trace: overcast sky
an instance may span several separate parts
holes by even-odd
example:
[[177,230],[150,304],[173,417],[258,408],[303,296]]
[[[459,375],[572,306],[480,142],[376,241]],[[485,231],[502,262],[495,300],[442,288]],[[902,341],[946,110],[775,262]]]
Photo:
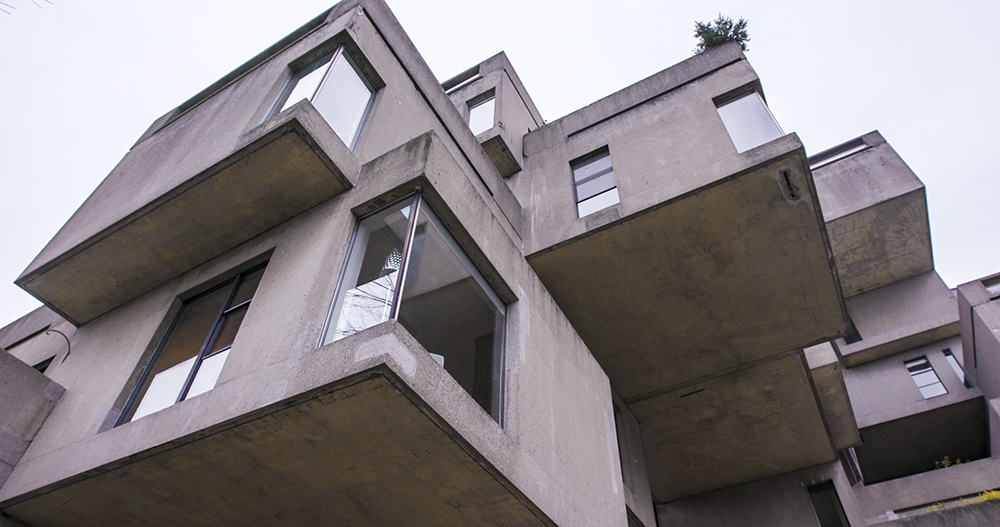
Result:
[[[691,56],[693,21],[713,19],[719,12],[749,20],[749,60],[761,79],[771,109],[786,132],[798,132],[810,155],[877,128],[926,185],[936,268],[950,287],[1000,270],[1000,244],[996,233],[1000,184],[990,160],[997,151],[996,123],[1000,122],[995,21],[1000,19],[1000,2],[845,1],[820,3],[797,1],[637,2],[514,0],[495,2],[389,0],[389,5],[437,77],[443,81],[503,49],[544,117],[551,121]],[[330,0],[273,2],[184,0],[144,1],[3,0],[11,14],[0,14],[0,98],[3,102],[0,157],[0,328],[40,304],[12,283],[154,120],[326,9]]]

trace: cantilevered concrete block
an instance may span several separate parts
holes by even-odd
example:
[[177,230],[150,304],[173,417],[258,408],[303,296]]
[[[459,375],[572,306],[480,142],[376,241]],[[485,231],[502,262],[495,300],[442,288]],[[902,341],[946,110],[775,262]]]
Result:
[[886,285],[917,274],[933,270],[933,264],[926,199],[923,184],[879,133],[875,131],[837,147],[810,157],[810,165],[819,166],[812,171],[829,234],[844,295],[848,297]]
[[[305,101],[248,132],[239,148],[207,169],[161,195],[151,197],[146,205],[56,254],[47,247],[15,282],[75,325],[83,324],[150,290],[185,271],[354,186],[359,168],[358,161],[310,103]],[[64,227],[56,239],[75,230],[98,205],[84,206]]]

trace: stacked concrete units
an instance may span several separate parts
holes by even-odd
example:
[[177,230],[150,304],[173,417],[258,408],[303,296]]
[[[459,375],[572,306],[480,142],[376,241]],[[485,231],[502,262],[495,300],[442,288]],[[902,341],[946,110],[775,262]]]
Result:
[[[223,524],[671,526],[678,525],[859,526],[888,520],[927,504],[991,488],[993,393],[989,383],[998,355],[987,280],[955,298],[933,271],[923,186],[876,132],[809,159],[797,135],[784,133],[770,114],[759,79],[735,43],[712,49],[547,125],[503,53],[440,84],[381,0],[348,0],[330,9],[156,122],[16,281],[46,306],[0,330],[4,402],[0,510],[6,523],[36,525],[216,525]],[[964,463],[928,473],[946,455]],[[968,380],[954,372],[971,361],[978,364]],[[975,344],[966,343],[965,326],[977,328]],[[963,434],[921,433],[943,427]]]

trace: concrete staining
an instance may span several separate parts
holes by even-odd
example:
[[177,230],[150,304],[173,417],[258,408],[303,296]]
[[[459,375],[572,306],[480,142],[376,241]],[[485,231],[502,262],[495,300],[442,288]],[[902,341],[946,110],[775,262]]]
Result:
[[[47,305],[0,330],[0,392],[0,525],[84,525],[554,525],[571,527],[718,525],[854,527],[931,515],[925,505],[1000,487],[1000,368],[1000,275],[965,284],[954,295],[934,272],[923,184],[876,131],[812,157],[794,133],[738,153],[716,106],[754,92],[764,101],[762,83],[735,42],[704,52],[546,125],[503,52],[440,84],[382,0],[341,2],[155,122],[17,281]],[[457,269],[475,267],[506,308],[489,340],[503,343],[471,380],[456,381],[454,365],[480,362],[479,346],[443,367],[419,342],[447,342],[462,304],[411,293],[441,290],[410,271],[401,298],[421,316],[380,322],[327,345],[322,344],[349,251],[370,244],[354,234],[361,218],[418,191],[451,235]],[[209,328],[241,320],[213,388],[134,421],[117,424],[183,306],[238,274],[268,263],[246,311],[217,314]],[[308,100],[272,116],[276,101],[302,67],[343,47],[373,93],[356,145],[348,148]],[[571,163],[599,150],[611,159],[619,202],[580,219]],[[493,94],[493,127],[475,137],[467,124],[469,107]],[[929,365],[946,393],[925,399],[907,360]],[[416,224],[397,246],[385,233],[378,239],[412,260],[428,236]],[[999,517],[991,506],[934,515],[944,521]],[[945,470],[924,471],[943,454],[979,458]],[[490,413],[472,395],[483,381],[490,386]],[[469,278],[439,275],[439,285]]]

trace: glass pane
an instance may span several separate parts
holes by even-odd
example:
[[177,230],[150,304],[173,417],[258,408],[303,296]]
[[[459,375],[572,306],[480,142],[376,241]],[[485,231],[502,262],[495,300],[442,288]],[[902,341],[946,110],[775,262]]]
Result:
[[252,270],[244,275],[232,300],[227,307],[237,306],[248,300],[252,299],[258,286],[264,271],[265,267],[261,266],[259,268]]
[[213,353],[231,346],[237,333],[250,304],[246,304],[225,315],[222,325],[218,335],[209,352],[209,354]]
[[613,171],[610,171],[605,174],[581,184],[577,185],[577,200],[582,201],[609,190],[616,187],[615,177]]
[[918,387],[923,387],[932,384],[939,383],[940,381],[937,376],[933,371],[926,371],[912,375],[914,381]]
[[499,420],[501,388],[501,361],[505,318],[505,306],[430,209],[422,205],[416,226],[398,318],[399,322],[432,354],[452,377],[495,419]]
[[477,135],[491,129],[494,125],[495,105],[495,98],[491,97],[489,99],[471,108],[470,111],[469,126],[474,135]]
[[408,199],[364,219],[359,224],[347,263],[343,279],[331,319],[337,321],[329,331],[325,343],[331,342],[388,320],[396,284],[396,279],[402,258],[402,252],[412,200]]
[[180,392],[195,361],[195,356],[156,374],[152,379],[138,407],[133,415],[132,420],[138,419],[144,416],[161,410],[174,404]]
[[328,68],[324,67],[329,63],[329,57],[314,66],[314,69],[303,75],[298,79],[293,89],[287,98],[281,109],[282,112],[289,107],[302,100],[311,98],[315,92]]
[[573,168],[574,181],[578,183],[596,175],[600,172],[610,170],[612,167],[610,155],[606,153],[599,156],[574,165]]
[[999,282],[986,286],[984,286],[989,294],[992,296],[993,295],[1000,294],[1000,282]]
[[206,392],[214,388],[230,350],[226,350],[209,357],[203,360],[188,391],[186,399],[193,397]]
[[[231,282],[204,295],[188,301],[182,308],[173,331],[169,334],[157,360],[145,384],[136,397],[140,402],[132,419],[138,418],[140,409],[146,409],[143,415],[156,411],[174,403],[191,368],[193,358],[197,356],[209,333],[231,290]],[[175,368],[182,364],[187,364],[182,373],[177,373]],[[175,385],[174,380],[177,375],[181,377],[179,383]],[[161,401],[170,400],[164,407]],[[166,393],[169,387],[173,393]],[[146,398],[152,398],[147,404]]]
[[619,203],[619,195],[616,187],[608,191],[585,200],[578,203],[578,213],[581,218],[608,207]]
[[719,107],[718,111],[736,147],[737,151],[741,153],[778,138],[784,135],[767,108],[759,94],[755,92]]
[[364,118],[372,93],[342,52],[336,58],[330,68],[330,72],[313,101],[314,106],[348,147],[353,148],[356,135]]
[[957,376],[968,389],[972,387],[971,381],[965,373],[960,363],[950,350],[944,350],[944,354],[950,365]]
[[926,399],[942,395],[947,394],[947,391],[941,383],[936,383],[926,386],[920,387],[919,389],[923,397]]

